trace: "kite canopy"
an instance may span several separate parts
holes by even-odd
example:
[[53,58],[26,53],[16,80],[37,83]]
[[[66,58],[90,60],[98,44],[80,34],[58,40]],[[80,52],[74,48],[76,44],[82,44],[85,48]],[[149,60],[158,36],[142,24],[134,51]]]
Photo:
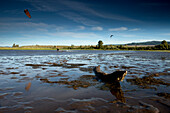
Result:
[[24,12],[30,19],[31,17],[31,16],[28,10],[29,9],[25,9]]

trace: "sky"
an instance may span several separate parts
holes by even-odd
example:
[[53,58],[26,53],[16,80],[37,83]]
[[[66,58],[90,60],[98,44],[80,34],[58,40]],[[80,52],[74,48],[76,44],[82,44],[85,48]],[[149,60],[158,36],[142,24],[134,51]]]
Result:
[[[124,44],[134,42],[157,41],[161,41],[163,40],[170,41],[170,0],[1,0],[0,7],[0,46],[12,46],[13,43],[18,44],[21,46],[26,45],[86,45],[96,45],[100,39],[105,44]],[[24,9],[28,9],[32,18],[28,18],[24,12]],[[111,34],[113,37],[109,38]]]

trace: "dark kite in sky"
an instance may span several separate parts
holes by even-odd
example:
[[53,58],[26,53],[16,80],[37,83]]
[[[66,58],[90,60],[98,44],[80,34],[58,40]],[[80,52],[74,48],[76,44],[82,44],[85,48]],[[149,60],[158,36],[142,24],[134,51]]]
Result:
[[29,9],[25,9],[24,12],[30,19],[31,17],[31,16],[28,10]]

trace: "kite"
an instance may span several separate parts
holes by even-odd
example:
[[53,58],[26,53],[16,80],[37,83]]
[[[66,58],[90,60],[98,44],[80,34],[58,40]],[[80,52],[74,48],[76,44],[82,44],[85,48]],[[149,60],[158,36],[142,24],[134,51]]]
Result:
[[24,12],[30,19],[31,17],[31,16],[28,10],[29,9],[25,9]]
[[110,35],[110,38],[114,36],[112,35]]

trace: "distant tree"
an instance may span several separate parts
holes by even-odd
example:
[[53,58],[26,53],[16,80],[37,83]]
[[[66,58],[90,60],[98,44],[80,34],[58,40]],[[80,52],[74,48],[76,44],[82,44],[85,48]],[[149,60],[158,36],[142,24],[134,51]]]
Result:
[[166,45],[168,44],[164,39],[161,43],[161,44]]
[[157,45],[153,48],[156,49],[165,50],[169,49],[169,47],[168,43],[164,40],[163,40],[160,45]]
[[15,45],[15,47],[19,47],[19,45]]
[[16,47],[15,42],[12,47]]
[[92,46],[91,44],[90,49],[94,49],[93,44]]
[[122,49],[123,49],[123,45],[118,45],[117,48]]
[[51,47],[54,49],[57,49],[57,47],[55,46]]
[[98,47],[100,50],[103,46],[103,43],[100,39],[98,42]]
[[163,44],[164,48],[164,49],[168,49],[168,43],[164,40],[160,43]]
[[79,48],[82,49],[82,45],[81,44]]
[[18,43],[16,46],[15,42],[12,47],[19,47]]
[[74,47],[73,43],[71,46],[71,49],[75,48]]
[[103,48],[105,50],[109,48],[109,46],[108,45],[104,45]]
[[87,49],[87,45],[86,46],[85,44],[84,49]]

